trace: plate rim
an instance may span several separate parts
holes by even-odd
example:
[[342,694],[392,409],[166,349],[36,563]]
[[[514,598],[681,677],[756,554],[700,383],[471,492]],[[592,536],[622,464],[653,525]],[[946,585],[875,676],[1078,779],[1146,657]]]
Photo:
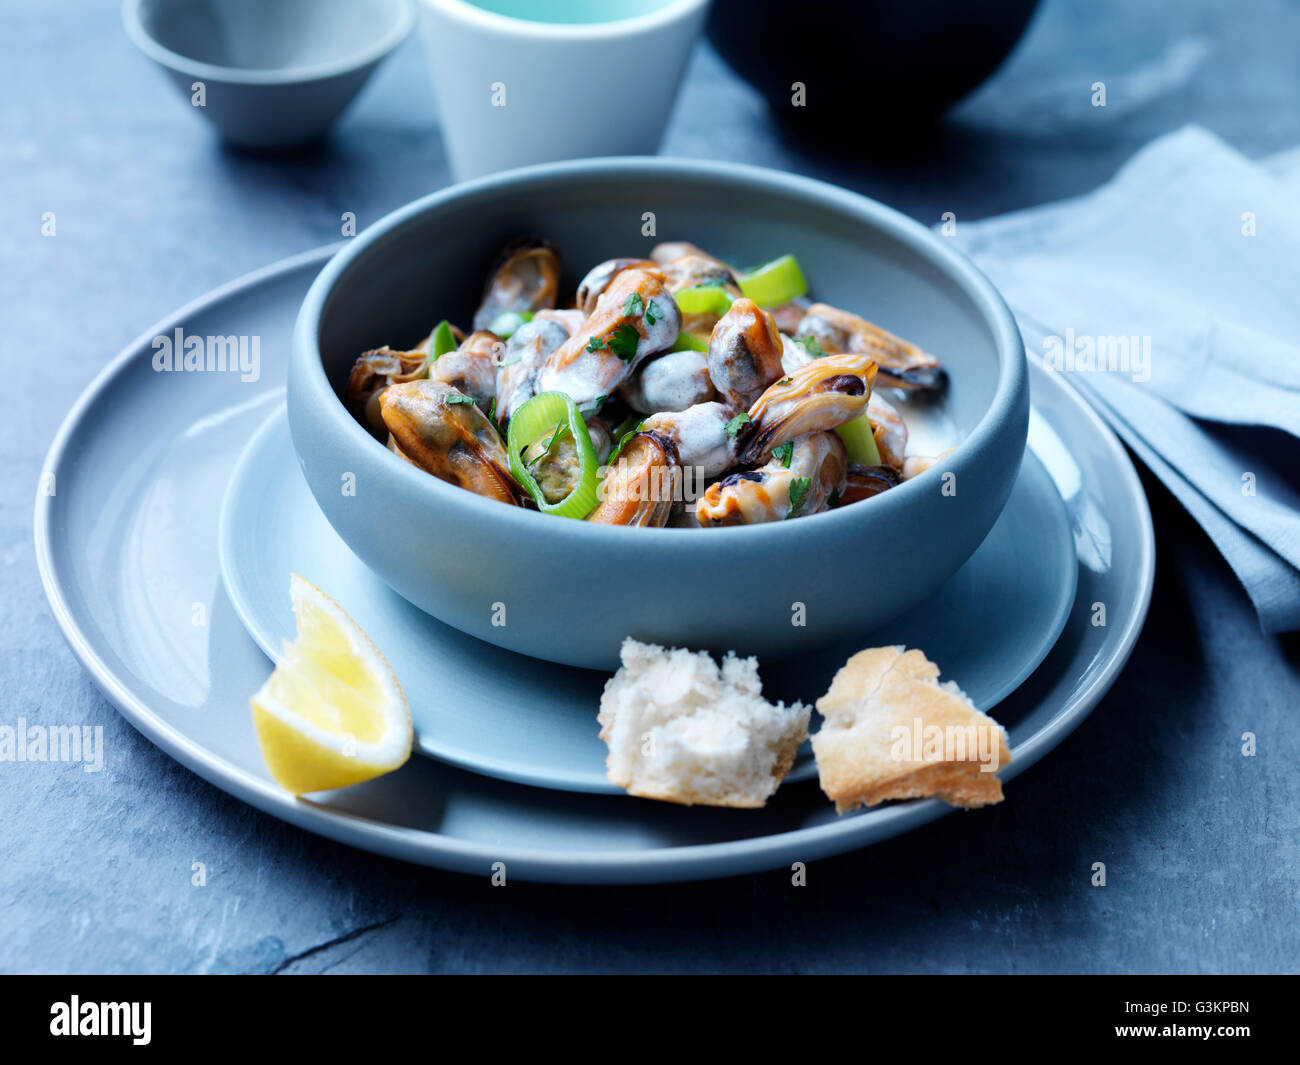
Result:
[[[224,284],[167,315],[126,345],[91,381],[59,425],[38,475],[33,532],[38,572],[51,611],[72,652],[108,700],[133,727],[172,758],[227,793],[280,820],[361,849],[411,862],[472,874],[489,872],[494,862],[504,861],[519,879],[571,883],[647,883],[744,874],[778,866],[790,854],[813,860],[850,851],[930,822],[952,809],[935,799],[913,801],[804,828],[735,840],[637,850],[552,850],[523,846],[496,846],[380,821],[293,796],[197,744],[129,692],[110,670],[78,622],[56,569],[51,512],[55,498],[39,489],[47,474],[58,475],[78,428],[101,395],[150,344],[153,337],[168,333],[186,318],[254,287],[312,265],[320,269],[340,248],[332,244],[277,261]],[[1006,782],[1028,769],[1082,723],[1113,684],[1130,657],[1148,614],[1155,573],[1155,541],[1150,509],[1136,469],[1117,436],[1072,385],[1060,375],[1053,375],[1115,460],[1140,530],[1136,610],[1127,618],[1112,655],[1070,705],[1017,748],[1015,759],[1001,775]],[[1026,358],[1041,369],[1041,360],[1027,353]]]

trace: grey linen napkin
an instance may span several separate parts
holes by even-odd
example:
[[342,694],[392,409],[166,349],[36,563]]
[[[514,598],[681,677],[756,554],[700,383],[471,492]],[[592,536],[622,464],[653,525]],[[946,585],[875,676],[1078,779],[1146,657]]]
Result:
[[1252,162],[1204,130],[1188,127],[1148,144],[1106,184],[1086,197],[973,223],[958,222],[950,237],[993,279],[1016,314],[1028,351],[1068,378],[1203,527],[1242,582],[1268,634],[1300,629],[1300,154],[1293,151],[1263,164]]

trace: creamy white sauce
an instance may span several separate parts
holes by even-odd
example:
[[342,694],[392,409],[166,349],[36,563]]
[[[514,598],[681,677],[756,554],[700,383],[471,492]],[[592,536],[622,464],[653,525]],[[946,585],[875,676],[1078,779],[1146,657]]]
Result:
[[936,456],[960,443],[961,434],[942,400],[937,401],[920,398],[909,398],[908,393],[897,389],[880,389],[881,395],[897,409],[908,429],[907,456]]

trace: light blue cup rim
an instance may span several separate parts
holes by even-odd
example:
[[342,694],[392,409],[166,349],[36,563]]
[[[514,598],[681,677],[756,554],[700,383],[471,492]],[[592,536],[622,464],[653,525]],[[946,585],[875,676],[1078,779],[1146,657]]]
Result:
[[599,22],[581,23],[543,22],[520,18],[485,9],[465,0],[418,0],[423,6],[435,8],[467,25],[504,35],[537,39],[594,41],[631,36],[659,29],[692,15],[709,4],[712,0],[668,0],[659,7],[639,15]]
[[410,0],[386,0],[395,17],[392,27],[372,44],[350,55],[329,63],[269,69],[239,68],[207,63],[179,53],[163,45],[152,36],[140,15],[140,8],[150,0],[123,0],[122,21],[128,37],[141,52],[162,66],[180,74],[218,83],[271,86],[295,84],[324,80],[361,69],[384,58],[406,39],[414,27],[415,15]]
[[868,222],[938,267],[970,299],[992,333],[999,360],[998,380],[990,405],[976,425],[950,452],[941,469],[933,468],[872,499],[868,506],[840,508],[797,521],[708,530],[711,546],[757,546],[772,550],[795,549],[813,529],[829,534],[870,527],[871,516],[911,504],[931,488],[942,471],[960,472],[986,455],[1017,410],[1027,410],[1028,375],[1022,339],[1012,313],[989,279],[965,256],[917,222],[869,198],[817,180],[751,165],[672,158],[631,156],[587,159],[542,164],[499,173],[435,192],[390,213],[353,238],[321,271],[306,295],[296,322],[289,385],[306,389],[302,401],[318,406],[333,439],[352,454],[360,454],[389,477],[407,501],[424,497],[441,508],[462,508],[466,515],[486,523],[513,524],[518,535],[525,537],[546,528],[579,544],[610,545],[615,537],[650,537],[661,544],[685,537],[698,546],[700,530],[681,528],[644,529],[561,519],[519,507],[509,507],[446,483],[396,458],[349,413],[326,375],[318,341],[320,323],[336,285],[372,249],[398,229],[426,213],[462,200],[544,180],[625,174],[631,180],[655,175],[729,181],[770,193],[788,194]]

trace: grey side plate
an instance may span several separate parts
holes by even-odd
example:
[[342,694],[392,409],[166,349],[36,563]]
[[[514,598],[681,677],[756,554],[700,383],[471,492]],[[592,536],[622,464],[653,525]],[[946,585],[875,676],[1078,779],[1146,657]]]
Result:
[[[48,599],[70,645],[109,699],[150,740],[217,786],[290,823],[375,852],[483,876],[500,860],[515,878],[567,882],[649,882],[731,875],[812,860],[860,847],[928,822],[948,809],[936,801],[911,802],[838,818],[813,782],[789,785],[762,812],[679,808],[621,796],[547,792],[470,773],[430,759],[414,759],[399,773],[309,802],[285,794],[266,776],[246,703],[267,673],[266,657],[244,630],[220,583],[216,532],[220,502],[237,456],[278,404],[292,325],[302,295],[332,249],[322,249],[252,274],[192,304],[148,331],[111,363],[74,406],[51,447],[35,509],[36,553]],[[1063,381],[1034,364],[1030,441],[1065,502],[1079,559],[1078,590],[1061,637],[1030,679],[999,705],[998,716],[1010,728],[1015,760],[1003,776],[1008,781],[1042,757],[1078,725],[1110,686],[1131,650],[1146,614],[1154,568],[1154,544],[1147,504],[1132,465],[1113,435]],[[260,377],[247,383],[233,373],[162,373],[152,370],[153,338],[179,329],[192,336],[257,336],[262,358]],[[1089,623],[1094,602],[1107,603],[1107,626]],[[141,447],[141,425],[149,425],[149,447]]]
[[[298,467],[282,407],[255,434],[232,473],[221,514],[219,548],[224,586],[238,615],[266,653],[274,658],[295,629],[288,595],[289,575],[297,571],[341,604],[379,647],[393,667],[410,702],[419,749],[433,757],[502,779],[566,790],[618,794],[604,774],[605,745],[597,737],[596,712],[608,673],[568,667],[522,656],[460,633],[408,603],[358,560],[322,515]],[[811,702],[826,690],[835,671],[861,647],[897,644],[922,647],[981,709],[990,710],[1034,670],[1059,636],[1074,600],[1077,562],[1068,514],[1042,463],[1027,451],[1020,477],[1001,518],[976,553],[934,596],[904,616],[872,632],[851,634],[818,652],[761,664],[767,697]],[[805,745],[786,783],[817,777],[810,747]],[[807,588],[808,609],[816,609],[817,588]],[[890,549],[881,547],[881,565],[888,565]]]

